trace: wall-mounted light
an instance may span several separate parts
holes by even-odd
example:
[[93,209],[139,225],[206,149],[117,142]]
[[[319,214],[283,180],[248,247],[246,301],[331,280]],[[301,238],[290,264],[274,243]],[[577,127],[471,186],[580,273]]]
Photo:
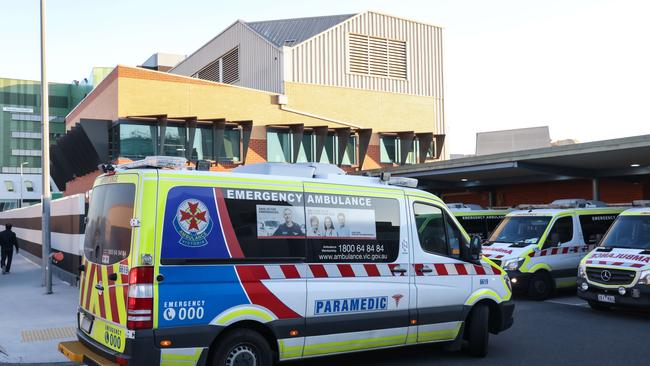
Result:
[[636,163],[632,163],[631,165],[630,163],[630,167],[637,168],[635,167],[640,167],[640,164]]
[[469,180],[466,178],[462,178],[461,180],[462,182],[466,182]]

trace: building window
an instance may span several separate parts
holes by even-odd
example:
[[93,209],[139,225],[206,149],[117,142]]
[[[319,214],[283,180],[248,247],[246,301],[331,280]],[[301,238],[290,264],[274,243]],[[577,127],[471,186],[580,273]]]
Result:
[[134,160],[156,155],[157,136],[158,132],[158,126],[154,125],[140,124],[129,124],[123,123],[119,125],[119,152],[118,156]]
[[201,79],[225,83],[229,84],[233,84],[239,81],[239,47],[236,47],[217,59],[195,74],[195,76]]
[[12,181],[6,180],[4,182],[6,190],[9,192],[14,192],[14,185]]
[[15,156],[41,156],[42,153],[41,150],[31,149],[12,149],[12,155]]
[[213,133],[212,128],[201,127],[197,127],[195,131],[194,141],[192,149],[192,160],[213,160],[213,148]]
[[[317,146],[317,136],[311,131],[304,131],[302,140],[299,146],[293,146],[293,138],[292,134],[288,129],[282,130],[267,130],[267,161],[272,162],[291,162],[294,155],[295,149],[298,149],[298,154],[296,162],[314,162],[317,156],[316,152]],[[358,160],[358,136],[354,135],[349,137],[347,146],[343,157],[339,160],[337,156],[338,152],[338,136],[333,133],[329,133],[326,137],[319,162],[324,163],[352,166],[356,165]]]
[[33,182],[29,180],[25,180],[27,181],[24,181],[24,185],[27,192],[33,192],[34,190]]
[[[380,137],[380,163],[395,164],[400,164],[401,154],[401,142],[399,136],[389,135],[385,135]],[[420,143],[418,139],[414,137],[412,148],[406,158],[405,164],[415,164],[419,163],[420,153]],[[426,156],[428,157],[429,153],[433,154],[433,150],[429,149]]]
[[348,33],[348,70],[352,73],[374,76],[407,79],[407,57],[406,42],[398,40],[351,33]]
[[168,124],[165,129],[165,135],[163,151],[163,155],[168,156],[175,156],[184,157],[185,155],[186,128],[182,126],[177,126]]
[[292,162],[292,137],[289,130],[267,130],[267,162]]
[[226,128],[224,135],[224,142],[222,146],[221,151],[218,156],[218,159],[214,160],[237,162],[241,161],[241,136],[242,130],[239,128]]

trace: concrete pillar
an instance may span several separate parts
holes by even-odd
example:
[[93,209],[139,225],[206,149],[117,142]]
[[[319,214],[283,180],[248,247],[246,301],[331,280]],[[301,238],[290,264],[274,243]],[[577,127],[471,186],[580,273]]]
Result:
[[592,181],[592,199],[595,200],[600,200],[600,182],[598,178],[593,178]]

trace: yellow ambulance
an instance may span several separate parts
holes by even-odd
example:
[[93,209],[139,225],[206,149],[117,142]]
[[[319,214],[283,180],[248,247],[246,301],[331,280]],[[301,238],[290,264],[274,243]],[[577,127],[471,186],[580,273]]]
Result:
[[336,166],[320,164],[263,164],[242,166],[229,173],[182,169],[187,163],[173,158],[154,157],[117,167],[104,166],[106,173],[96,179],[90,201],[85,238],[78,313],[78,341],[61,343],[58,349],[72,361],[104,365],[270,365],[280,361],[374,349],[435,342],[463,345],[471,356],[487,355],[489,333],[496,334],[512,326],[514,306],[507,274],[480,254],[480,239],[470,239],[439,198],[414,188],[418,181],[406,178],[348,176]]

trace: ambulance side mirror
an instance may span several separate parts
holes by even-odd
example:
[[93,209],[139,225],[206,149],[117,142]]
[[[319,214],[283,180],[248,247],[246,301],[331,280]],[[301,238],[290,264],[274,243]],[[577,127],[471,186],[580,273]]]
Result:
[[480,260],[482,248],[482,240],[480,236],[476,235],[471,237],[468,250],[466,254],[466,258],[462,258],[468,262],[477,262]]

